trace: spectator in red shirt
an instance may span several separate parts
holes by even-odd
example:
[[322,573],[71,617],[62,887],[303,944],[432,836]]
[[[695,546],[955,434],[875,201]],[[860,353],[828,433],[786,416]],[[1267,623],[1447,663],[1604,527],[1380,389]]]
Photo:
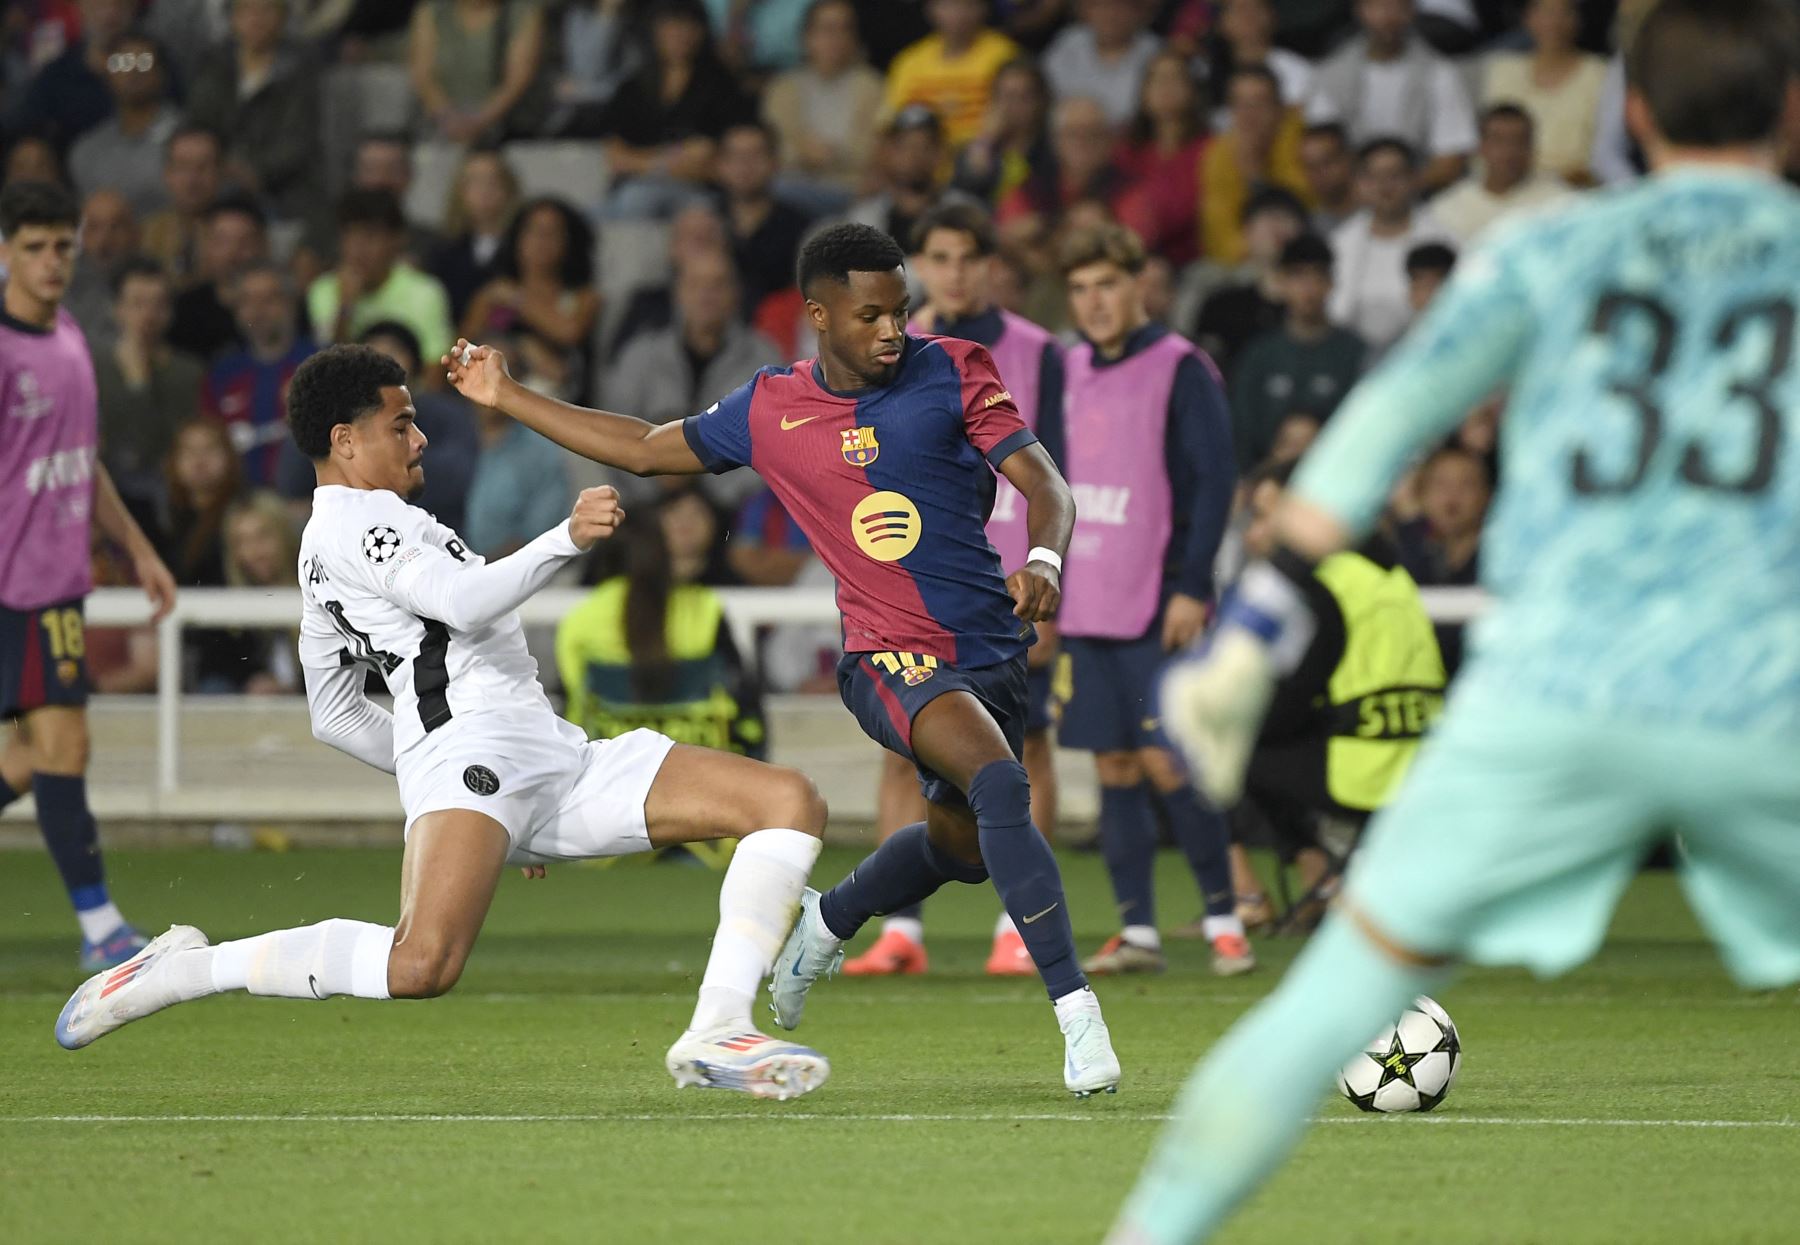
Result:
[[1055,108],[1052,126],[1053,166],[1022,183],[1003,200],[995,217],[1005,241],[1009,244],[1038,245],[1058,229],[1066,209],[1080,200],[1094,200],[1105,204],[1117,220],[1141,234],[1154,231],[1155,222],[1146,197],[1112,159],[1113,132],[1101,106],[1091,99],[1078,97],[1062,100]]
[[1200,163],[1208,141],[1201,93],[1185,58],[1175,51],[1163,49],[1147,63],[1139,95],[1138,111],[1114,160],[1146,199],[1147,230],[1142,237],[1147,249],[1179,267],[1199,257],[1198,235]]

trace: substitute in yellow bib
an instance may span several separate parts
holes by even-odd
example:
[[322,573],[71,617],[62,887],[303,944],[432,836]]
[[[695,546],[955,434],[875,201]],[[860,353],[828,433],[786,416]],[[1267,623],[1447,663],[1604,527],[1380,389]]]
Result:
[[[1378,537],[1355,551],[1340,552],[1321,563],[1305,591],[1317,628],[1299,665],[1278,686],[1248,771],[1244,803],[1268,823],[1283,859],[1296,860],[1309,890],[1327,876],[1333,863],[1317,842],[1316,827],[1320,815],[1335,815],[1358,825],[1393,796],[1429,726],[1441,710],[1446,676],[1434,630],[1415,583]],[[1270,543],[1269,520],[1293,467],[1288,464],[1260,469],[1248,482],[1251,520],[1244,536],[1251,556],[1265,556]]]

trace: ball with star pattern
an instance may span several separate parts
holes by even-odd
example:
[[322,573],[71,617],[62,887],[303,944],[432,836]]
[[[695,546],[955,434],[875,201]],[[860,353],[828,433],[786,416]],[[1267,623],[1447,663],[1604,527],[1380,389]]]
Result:
[[1461,1044],[1457,1028],[1443,1008],[1432,999],[1420,995],[1395,1024],[1378,1034],[1338,1072],[1338,1090],[1362,1111],[1398,1113],[1434,1110],[1448,1094],[1461,1068]]

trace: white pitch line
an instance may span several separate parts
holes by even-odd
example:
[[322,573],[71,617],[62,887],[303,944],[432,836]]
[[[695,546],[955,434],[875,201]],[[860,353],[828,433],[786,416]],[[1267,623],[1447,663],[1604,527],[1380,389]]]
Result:
[[[1049,1122],[1092,1123],[1155,1123],[1170,1120],[1169,1114],[1128,1114],[1103,1109],[1092,1113],[951,1114],[947,1113],[849,1113],[791,1112],[773,1106],[766,1111],[698,1115],[652,1114],[323,1114],[301,1115],[253,1114],[67,1114],[0,1117],[0,1124],[312,1123],[317,1124],[385,1123],[448,1123],[452,1124],[515,1123],[639,1123],[672,1124],[726,1121],[771,1121],[870,1123],[996,1123]],[[1313,1123],[1329,1125],[1394,1125],[1409,1119],[1421,1125],[1497,1127],[1764,1129],[1786,1130],[1800,1128],[1800,1119],[1750,1120],[1563,1118],[1518,1118],[1423,1114],[1407,1116],[1333,1116],[1314,1118]]]

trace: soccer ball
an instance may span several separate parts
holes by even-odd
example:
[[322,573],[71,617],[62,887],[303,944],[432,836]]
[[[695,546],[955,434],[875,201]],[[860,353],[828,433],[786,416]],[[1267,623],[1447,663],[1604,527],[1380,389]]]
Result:
[[1338,1090],[1361,1110],[1388,1113],[1430,1111],[1445,1100],[1462,1063],[1460,1039],[1455,1025],[1436,1001],[1420,995],[1395,1025],[1380,1032],[1338,1072]]

